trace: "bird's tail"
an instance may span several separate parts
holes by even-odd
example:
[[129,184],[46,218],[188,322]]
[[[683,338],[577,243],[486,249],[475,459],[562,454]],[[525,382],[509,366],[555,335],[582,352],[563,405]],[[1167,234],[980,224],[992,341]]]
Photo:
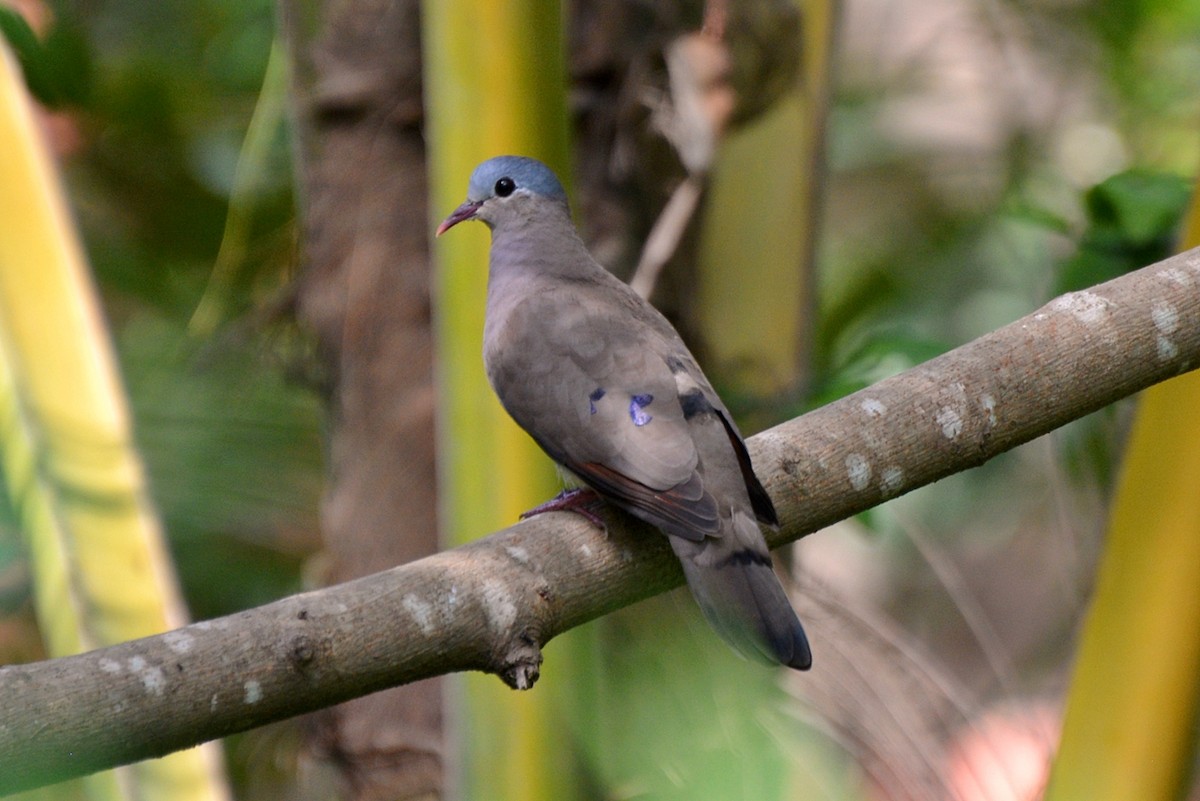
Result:
[[812,661],[810,647],[802,625],[773,569],[768,549],[757,523],[746,513],[734,509],[731,518],[724,520],[721,535],[696,542],[673,536],[668,538],[681,562],[690,589],[709,623],[725,641],[745,657],[765,663],[780,663],[799,670],[808,670]]

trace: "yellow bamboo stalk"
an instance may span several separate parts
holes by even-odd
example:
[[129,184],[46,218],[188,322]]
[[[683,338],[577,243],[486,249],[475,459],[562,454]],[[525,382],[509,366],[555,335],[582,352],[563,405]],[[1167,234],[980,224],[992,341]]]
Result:
[[[521,0],[497,4],[488,0],[431,0],[423,5],[432,218],[439,219],[464,200],[467,180],[474,166],[489,156],[510,153],[540,157],[565,178],[569,173],[566,90],[561,13],[558,4]],[[482,370],[481,350],[487,269],[488,231],[481,225],[460,227],[436,244],[437,273],[435,308],[438,349],[436,364],[441,401],[439,424],[439,508],[444,540],[459,544],[514,521],[519,513],[552,495],[560,487],[554,469],[529,438],[510,421],[492,394]],[[452,732],[458,736],[461,793],[464,798],[515,799],[570,799],[581,795],[549,703],[555,683],[566,677],[565,665],[560,661],[532,694],[514,694],[491,677],[460,676]]]
[[[0,46],[0,273],[0,346],[7,393],[2,402],[5,475],[26,536],[34,581],[37,616],[51,656],[59,656],[156,633],[186,622],[156,515],[148,499],[142,466],[132,445],[129,415],[97,300],[51,159],[45,148],[14,59],[5,46]],[[119,798],[118,789],[145,799],[221,799],[229,797],[219,775],[219,752],[212,746],[141,764],[119,782],[110,776],[92,779],[88,789],[99,798]]]
[[[568,173],[565,84],[558,6],[535,2],[490,3],[486,0],[453,0],[424,4],[432,216],[439,219],[465,199],[467,179],[477,162],[504,153],[532,155],[549,163],[564,178]],[[511,520],[555,486],[548,463],[529,438],[508,419],[487,384],[480,357],[487,272],[488,232],[482,225],[464,226],[437,243],[436,323],[439,342],[437,369],[448,413],[439,446],[442,521],[448,537],[454,543],[473,538]]]
[[[1196,489],[1200,478],[1200,374],[1190,373],[1147,390],[1142,396],[1126,450],[1114,500],[1106,547],[1101,561],[1095,594],[1085,623],[1068,698],[1061,743],[1046,795],[1046,801],[1162,801],[1179,798],[1191,769],[1197,713],[1200,706],[1200,505]],[[1183,247],[1200,245],[1200,202],[1193,201]],[[1163,347],[1169,347],[1171,309],[1162,307]]]

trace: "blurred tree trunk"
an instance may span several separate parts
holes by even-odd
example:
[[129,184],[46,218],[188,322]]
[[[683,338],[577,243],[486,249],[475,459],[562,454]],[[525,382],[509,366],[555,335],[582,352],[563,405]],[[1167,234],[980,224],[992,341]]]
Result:
[[[339,582],[421,557],[437,550],[429,279],[424,149],[421,133],[421,70],[417,2],[332,2],[283,2],[281,16],[294,66],[293,91],[304,269],[299,279],[295,313],[315,335],[321,368],[326,371],[329,415],[329,480],[323,508],[323,532],[331,564],[325,580]],[[343,798],[438,798],[442,791],[441,682],[433,679],[351,702],[315,717],[309,743],[316,755],[338,769]]]

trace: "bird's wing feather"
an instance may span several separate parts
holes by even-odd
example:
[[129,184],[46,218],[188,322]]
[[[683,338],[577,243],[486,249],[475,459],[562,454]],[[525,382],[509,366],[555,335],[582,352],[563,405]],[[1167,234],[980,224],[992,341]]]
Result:
[[572,227],[564,190],[548,168],[532,159],[501,157],[482,163],[472,175],[467,203],[446,219],[438,233],[465,219],[481,219],[493,229],[483,353],[490,381],[510,415],[553,457],[616,504],[667,533],[695,597],[717,631],[745,655],[806,670],[812,660],[806,636],[771,565],[767,544],[754,518],[775,525],[777,518],[769,497],[753,473],[745,445],[729,415],[679,337],[663,316],[594,261]]
[[510,311],[504,331],[506,342],[488,354],[489,375],[503,404],[518,423],[558,462],[632,513],[676,536],[694,540],[718,534],[717,505],[698,470],[699,456],[681,398],[676,362],[692,359],[676,335],[664,336],[658,327],[630,315],[621,295],[598,300],[576,286],[573,292],[557,289],[527,295],[524,301]]

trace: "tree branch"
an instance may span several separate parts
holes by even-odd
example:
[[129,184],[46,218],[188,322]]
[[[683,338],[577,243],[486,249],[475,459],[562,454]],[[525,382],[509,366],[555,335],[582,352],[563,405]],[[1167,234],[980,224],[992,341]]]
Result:
[[[0,795],[164,753],[425,677],[466,669],[493,672],[515,687],[530,687],[539,673],[541,644],[567,629],[682,583],[682,575],[663,538],[625,517],[609,516],[609,538],[573,515],[547,515],[505,529],[478,542],[364,578],[167,633],[71,657],[0,668]],[[1200,364],[1200,248],[1096,287],[1057,298],[1039,311],[916,368],[755,436],[749,441],[757,470],[773,497],[784,524],[768,537],[774,547],[927,483],[973,466],[1125,396]]]

